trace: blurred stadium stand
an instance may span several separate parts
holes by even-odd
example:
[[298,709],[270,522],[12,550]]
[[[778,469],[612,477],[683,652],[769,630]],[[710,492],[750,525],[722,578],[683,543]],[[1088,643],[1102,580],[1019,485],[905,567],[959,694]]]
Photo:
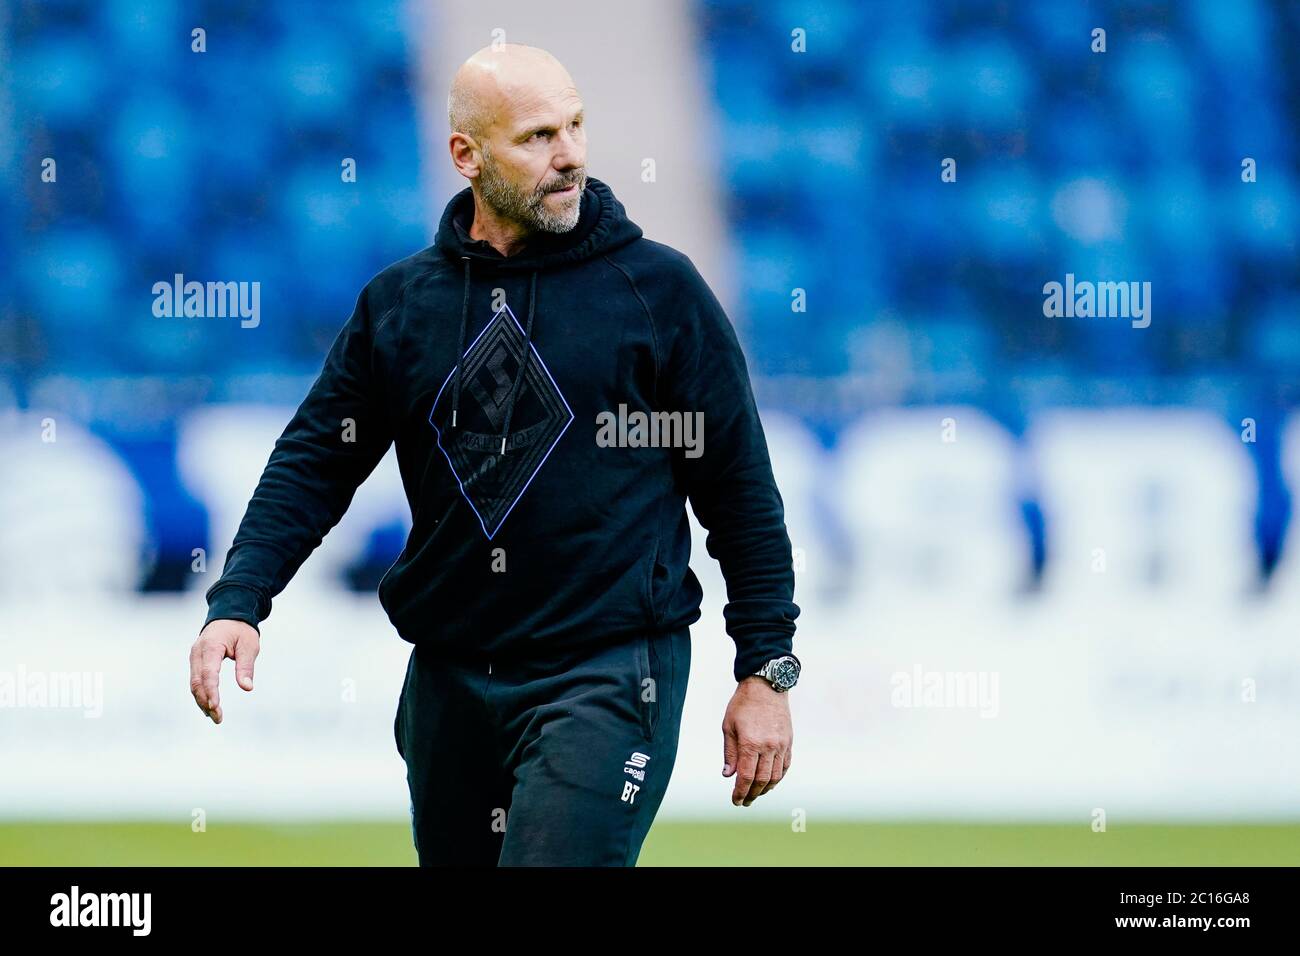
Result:
[[[1300,326],[1295,320],[1296,284],[1294,89],[1300,6],[1280,3],[970,3],[745,2],[709,0],[699,5],[714,93],[721,108],[730,218],[740,251],[741,311],[762,403],[798,414],[833,448],[865,407],[959,403],[980,407],[1019,437],[1031,419],[1049,407],[1189,405],[1208,410],[1236,431],[1245,417],[1258,424],[1256,441],[1245,445],[1258,473],[1257,546],[1260,569],[1271,570],[1287,526],[1290,500],[1279,469],[1281,418],[1296,405]],[[1097,318],[1043,318],[1041,285],[1068,272],[1098,280],[1151,280],[1156,319],[1148,330]],[[1034,550],[1050,554],[1035,520],[1038,490],[1029,488],[1026,526]],[[1095,25],[1108,28],[1108,51],[1094,55],[1086,39]],[[783,56],[795,25],[806,31],[807,54]],[[1265,170],[1254,184],[1241,182],[1241,161],[1249,155]],[[940,182],[940,160],[957,158],[957,183]],[[793,288],[806,289],[808,313],[791,314]]]
[[[210,547],[219,563],[230,538],[209,545],[209,514],[187,489],[177,470],[177,445],[186,415],[206,404],[231,401],[291,405],[300,400],[362,285],[384,265],[426,245],[424,205],[417,180],[420,156],[399,1],[327,6],[306,17],[298,4],[219,2],[178,5],[119,0],[9,4],[3,42],[9,62],[2,91],[5,150],[4,280],[0,290],[0,393],[22,408],[56,410],[83,423],[123,458],[145,494],[149,542],[139,583],[144,590],[185,587],[195,547]],[[161,320],[153,316],[151,287],[180,273],[193,280],[260,281],[263,322],[254,330],[223,319]],[[57,160],[57,184],[42,183],[38,173],[45,156]],[[359,172],[355,184],[340,181],[342,158],[355,158]],[[208,30],[206,53],[190,52],[192,27]],[[266,444],[247,450],[259,470],[270,449]]]
[[[1283,2],[975,3],[963,0],[907,5],[828,0],[702,0],[693,10],[718,122],[725,210],[735,245],[736,321],[742,331],[764,409],[782,413],[794,449],[811,433],[830,461],[861,461],[857,482],[887,481],[884,464],[859,441],[864,424],[891,407],[971,408],[1008,431],[995,478],[1024,527],[994,549],[1018,549],[1003,576],[1032,583],[1060,551],[1024,433],[1049,408],[1195,406],[1237,432],[1244,417],[1257,421],[1256,440],[1241,447],[1253,467],[1254,560],[1262,578],[1277,563],[1291,510],[1280,435],[1297,398],[1295,101],[1300,8]],[[0,28],[8,68],[0,88],[4,173],[0,315],[0,406],[70,416],[119,455],[144,495],[141,590],[193,587],[192,548],[206,547],[218,566],[239,504],[206,497],[184,473],[180,444],[214,403],[263,404],[272,420],[299,400],[361,285],[382,266],[429,243],[429,197],[422,195],[415,72],[402,2],[327,5],[306,18],[293,2],[200,2],[183,7],[132,0],[10,3]],[[253,331],[224,320],[159,321],[150,313],[151,284],[181,272],[188,278],[261,281],[264,322]],[[1043,317],[1041,285],[1070,271],[1082,278],[1152,281],[1154,322],[1142,331],[1115,320]],[[829,546],[851,556],[857,532],[885,533],[866,515],[829,502],[826,484],[809,480],[799,508],[816,515]],[[359,587],[370,587],[400,547],[402,517],[386,516],[347,573]],[[269,451],[248,430],[237,467],[252,472]],[[1086,41],[1093,25],[1108,28],[1108,52],[1094,55]],[[788,55],[792,25],[806,30],[807,53]],[[57,159],[57,187],[38,177],[45,156]],[[207,28],[207,52],[190,52],[189,31]],[[1241,182],[1242,157],[1259,162],[1258,183]],[[940,182],[942,158],[957,158],[957,183]],[[357,182],[340,181],[341,157],[358,161]],[[791,312],[793,289],[806,290],[807,312]],[[976,497],[995,494],[983,471]]]

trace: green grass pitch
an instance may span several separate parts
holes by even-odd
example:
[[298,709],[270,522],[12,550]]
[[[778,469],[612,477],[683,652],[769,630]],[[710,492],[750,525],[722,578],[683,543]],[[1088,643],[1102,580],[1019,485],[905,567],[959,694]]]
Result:
[[[805,832],[792,832],[788,823],[741,824],[665,821],[654,826],[640,856],[640,866],[685,865],[1099,865],[1122,866],[1243,865],[1300,866],[1300,824],[1240,825],[1112,825],[1106,833],[1095,833],[1086,825],[810,822]],[[296,824],[210,824],[206,833],[192,833],[187,823],[32,823],[0,822],[0,865],[134,866],[319,865],[416,865],[408,826],[403,822]]]

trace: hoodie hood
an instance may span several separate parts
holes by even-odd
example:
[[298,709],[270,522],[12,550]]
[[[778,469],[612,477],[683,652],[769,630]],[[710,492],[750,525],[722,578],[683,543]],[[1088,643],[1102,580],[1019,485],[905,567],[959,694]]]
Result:
[[480,266],[514,272],[543,270],[589,259],[621,247],[642,237],[642,229],[627,217],[625,208],[605,183],[589,176],[580,203],[579,222],[567,233],[535,233],[521,251],[508,257],[502,255],[484,240],[473,240],[468,236],[474,213],[473,190],[468,187],[456,194],[445,208],[436,234],[435,245],[446,255],[455,260],[470,259],[476,272]]
[[532,356],[532,341],[537,301],[537,277],[539,272],[584,261],[621,247],[642,237],[642,230],[627,217],[625,209],[606,184],[589,176],[580,201],[579,221],[574,228],[564,233],[539,232],[529,237],[521,251],[509,257],[504,256],[485,240],[473,240],[469,233],[474,213],[473,188],[467,187],[454,196],[444,210],[434,243],[446,256],[460,262],[463,273],[463,293],[457,349],[458,361],[453,385],[451,427],[457,429],[461,393],[472,273],[476,271],[531,272],[524,349],[525,362],[521,364],[513,380],[506,406],[499,454],[505,456],[513,413],[520,385]]

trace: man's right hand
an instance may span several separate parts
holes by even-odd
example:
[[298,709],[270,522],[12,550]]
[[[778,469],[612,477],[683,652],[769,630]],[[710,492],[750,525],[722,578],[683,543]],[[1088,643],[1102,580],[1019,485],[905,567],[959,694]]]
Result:
[[246,691],[253,691],[254,662],[260,651],[260,636],[257,629],[242,621],[221,619],[211,621],[203,629],[190,652],[190,685],[192,694],[201,711],[217,724],[222,722],[219,689],[220,670],[224,659],[234,659],[237,684]]

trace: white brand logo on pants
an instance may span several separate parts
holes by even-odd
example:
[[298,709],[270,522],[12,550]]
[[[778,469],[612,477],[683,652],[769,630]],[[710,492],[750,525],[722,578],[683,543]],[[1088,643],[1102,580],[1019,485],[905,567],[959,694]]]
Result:
[[[633,752],[624,765],[624,772],[639,780],[644,781],[645,769],[650,757],[642,752]],[[634,803],[635,796],[640,791],[640,786],[625,779],[621,797],[622,801],[630,804]]]

